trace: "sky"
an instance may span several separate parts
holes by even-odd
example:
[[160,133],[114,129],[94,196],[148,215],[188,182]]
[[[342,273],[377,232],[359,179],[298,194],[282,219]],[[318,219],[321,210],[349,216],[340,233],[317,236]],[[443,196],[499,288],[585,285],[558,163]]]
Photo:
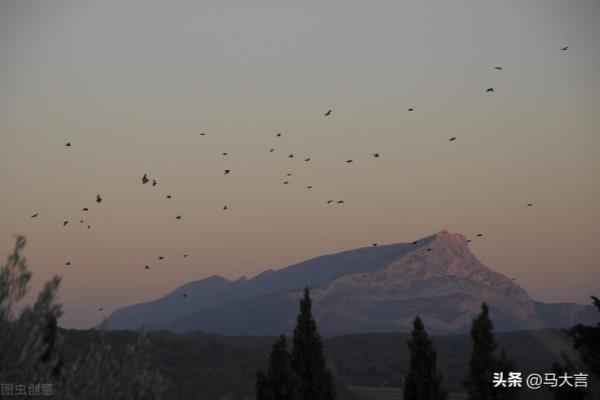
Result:
[[[487,267],[513,278],[537,301],[588,303],[590,294],[600,295],[600,39],[600,1],[519,0],[307,1],[84,1],[0,0],[0,256],[4,261],[19,233],[29,238],[25,253],[33,273],[32,294],[55,273],[62,277],[59,299],[66,311],[59,324],[71,328],[90,328],[116,308],[160,297],[182,284],[217,274],[228,278],[251,277],[268,268],[280,268],[312,257],[370,245],[412,241],[445,229],[470,236],[485,234],[470,244],[473,252]],[[144,173],[158,182],[156,187],[140,183]],[[345,204],[325,204],[329,200],[345,200]]]

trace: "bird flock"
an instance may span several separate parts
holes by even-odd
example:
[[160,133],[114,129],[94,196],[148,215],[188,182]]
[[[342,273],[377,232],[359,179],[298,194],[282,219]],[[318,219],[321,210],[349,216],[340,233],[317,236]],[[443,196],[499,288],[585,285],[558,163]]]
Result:
[[[148,185],[154,187],[158,186],[158,182],[155,178],[148,175],[147,172],[141,178],[141,185]],[[343,205],[347,201],[340,199],[327,199],[324,204],[331,205]],[[329,118],[334,116],[333,109],[329,109],[322,115]],[[100,205],[103,201],[101,194],[97,194],[95,200],[96,204]],[[494,94],[496,90],[492,87],[484,89],[486,94]],[[374,152],[371,157],[378,159],[384,156],[379,152]],[[223,170],[223,175],[227,176],[232,173],[232,169],[228,168]],[[40,214],[38,211],[30,215],[31,220],[37,218]],[[499,71],[503,71],[503,67],[494,65],[493,70]],[[65,227],[71,222],[68,220],[62,220],[62,226]],[[72,142],[66,142],[63,147],[72,148]],[[450,137],[448,142],[453,142],[457,141],[458,137]],[[90,207],[82,207],[81,212],[89,212]],[[229,207],[226,203],[222,208],[223,212],[229,210]],[[565,46],[559,49],[563,52],[568,50],[570,46]],[[151,265],[144,265],[143,270],[151,270]],[[310,162],[312,157],[305,157],[303,162]],[[347,159],[345,164],[352,164],[354,159]],[[411,112],[415,111],[415,107],[410,107],[405,110]],[[276,132],[275,137],[279,138],[283,135],[281,132]],[[429,253],[435,249],[428,247],[424,250]],[[268,148],[270,153],[276,152],[276,148]],[[525,207],[532,207],[534,203],[525,203]],[[483,237],[483,233],[478,233],[474,236],[479,238]],[[281,183],[288,185],[291,181],[287,179]],[[175,219],[180,220],[184,217],[176,214]],[[201,132],[198,136],[207,136],[207,132]],[[221,156],[229,156],[229,152],[222,152]],[[290,153],[287,158],[295,158],[294,153]],[[65,266],[71,266],[71,261],[65,261]],[[286,178],[293,177],[293,173],[287,173]],[[170,194],[166,194],[166,198],[171,199],[174,197]],[[410,243],[413,245],[418,245],[419,241],[417,240]],[[161,261],[166,258],[160,255],[157,260]],[[305,189],[312,189],[313,185],[308,185]],[[471,243],[473,239],[466,239],[466,243]],[[182,258],[187,258],[189,254],[182,254]],[[84,224],[85,220],[80,218],[80,224]],[[373,247],[379,246],[379,243],[372,243]],[[183,293],[182,297],[187,298],[187,293]],[[87,229],[91,229],[91,225],[86,225]],[[99,307],[98,310],[103,312],[103,308]]]

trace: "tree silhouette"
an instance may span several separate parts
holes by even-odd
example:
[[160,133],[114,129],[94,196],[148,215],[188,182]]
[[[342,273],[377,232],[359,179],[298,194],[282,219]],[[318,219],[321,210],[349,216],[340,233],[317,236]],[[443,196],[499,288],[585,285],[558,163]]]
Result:
[[436,353],[433,348],[433,344],[426,332],[423,324],[420,318],[416,317],[413,323],[413,330],[408,345],[410,352],[410,362],[404,385],[404,399],[411,400],[440,400],[445,399],[445,395],[441,388],[441,374],[437,371],[436,360]]
[[487,305],[483,302],[480,315],[474,319],[470,333],[473,343],[472,355],[469,363],[468,378],[465,384],[468,391],[468,396],[469,400],[485,400],[492,399],[492,392],[493,388],[492,381],[494,365],[495,365],[493,354],[497,347],[493,334],[493,324],[489,317],[489,310]]
[[292,368],[291,363],[291,357],[287,349],[286,338],[282,334],[279,339],[274,342],[271,354],[269,360],[269,365],[266,373],[262,372],[258,372],[256,388],[257,400],[299,400],[299,380]]
[[335,399],[335,392],[332,375],[326,365],[323,353],[321,338],[317,330],[317,327],[312,315],[310,293],[309,289],[305,288],[303,297],[300,301],[300,313],[297,319],[297,324],[294,331],[292,357],[292,367],[300,379],[300,399],[305,400],[331,400]]

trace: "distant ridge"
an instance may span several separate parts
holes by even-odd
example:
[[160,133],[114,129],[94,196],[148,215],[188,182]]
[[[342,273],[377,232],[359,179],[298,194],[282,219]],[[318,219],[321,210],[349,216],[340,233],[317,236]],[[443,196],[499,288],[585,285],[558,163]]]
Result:
[[563,328],[578,322],[593,322],[597,319],[594,307],[568,303],[550,304],[533,301],[524,289],[510,279],[485,267],[470,251],[465,236],[444,231],[422,239],[415,244],[404,243],[366,247],[318,257],[277,270],[268,270],[250,279],[228,280],[217,275],[189,283],[155,301],[128,306],[115,311],[107,320],[107,329],[163,329],[178,332],[204,331],[230,335],[272,335],[292,332],[297,310],[297,300],[304,286],[311,287],[315,313],[321,333],[328,335],[374,332],[408,332],[412,320],[418,314],[433,333],[448,333],[465,332],[484,300],[490,306],[497,330],[506,330],[551,327]]

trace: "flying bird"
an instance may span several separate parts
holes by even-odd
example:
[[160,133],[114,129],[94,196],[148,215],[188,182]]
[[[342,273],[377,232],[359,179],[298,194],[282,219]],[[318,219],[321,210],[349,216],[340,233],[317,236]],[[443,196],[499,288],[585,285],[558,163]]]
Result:
[[230,169],[225,169],[224,172],[225,175],[228,175],[230,173]]
[[272,148],[271,147],[270,152],[274,152],[274,149]]
[[448,140],[451,142],[456,140],[456,137],[453,137]]
[[408,108],[407,111],[414,111],[414,108]]
[[352,163],[354,161],[351,159],[345,161],[348,163]]
[[223,156],[227,156],[229,154],[227,152],[223,152],[222,154]]
[[142,184],[144,184],[148,183],[149,179],[148,180],[147,174],[144,174],[142,178]]
[[36,213],[32,215],[31,214],[30,218],[34,218],[38,216],[38,213]]
[[330,116],[332,112],[332,110],[330,109],[323,115],[326,116]]
[[178,221],[179,220],[181,219],[181,215],[179,215],[175,217]]
[[87,208],[82,208],[82,211],[86,211],[90,210],[86,207]]
[[147,265],[145,265],[145,269],[149,269],[151,268]]
[[494,67],[495,70],[503,70],[503,68],[499,66]]
[[433,250],[432,248],[427,248],[427,252],[429,252]]
[[475,236],[479,237],[482,237],[484,235],[480,233]]
[[563,51],[566,51],[569,47],[570,46],[566,46],[560,49]]
[[71,143],[69,142],[68,141],[65,145],[65,147],[71,147]]
[[494,92],[494,88],[488,88],[487,90],[486,88],[486,93],[492,93]]
[[198,135],[203,136],[207,135],[205,134],[207,133],[201,133]]
[[103,308],[98,308],[98,311],[103,311]]
[[81,225],[84,221],[82,218],[80,221],[80,223]]
[[167,199],[171,199],[172,197],[172,195],[167,195],[166,197]]
[[228,206],[226,204],[223,208],[223,210],[228,210]]
[[281,137],[283,135],[281,133],[277,133],[276,135],[277,137]]
[[328,199],[327,204],[329,204],[333,202],[333,200],[329,200]]
[[418,244],[418,241],[414,241],[410,244],[414,245]]
[[294,157],[294,156],[293,152],[292,154],[291,154],[287,157],[292,158]]
[[341,204],[346,203],[342,200],[340,200],[336,202],[338,203],[336,204]]
[[376,247],[379,245],[377,243],[373,243],[372,246]]
[[63,224],[63,226],[66,226],[67,225],[69,221],[64,221]]
[[311,160],[311,158],[307,158],[303,161],[307,162]]
[[187,297],[187,293],[184,293],[183,296],[185,299]]
[[163,256],[159,256],[158,258],[159,260],[163,260],[165,258]]
[[534,205],[532,203],[528,203],[527,205],[528,207],[532,207]]
[[311,189],[313,187],[311,186],[307,186],[307,189]]
[[467,239],[466,242],[469,243],[473,240],[470,239]]
[[183,254],[182,256],[183,258],[187,258],[188,256],[188,254]]
[[99,203],[101,203],[103,199],[102,199],[100,195],[98,194],[96,198],[96,202]]
[[66,266],[70,266],[71,264],[68,260],[65,264]]
[[154,178],[152,181],[152,185],[153,187],[157,185],[157,182]]
[[89,225],[87,225],[87,229],[90,229],[92,227]]
[[373,157],[378,158],[380,157],[380,154],[378,153],[373,153]]
[[284,181],[283,184],[287,184],[290,182],[288,181]]
[[288,173],[287,175],[288,177],[293,175],[291,174],[293,173]]

